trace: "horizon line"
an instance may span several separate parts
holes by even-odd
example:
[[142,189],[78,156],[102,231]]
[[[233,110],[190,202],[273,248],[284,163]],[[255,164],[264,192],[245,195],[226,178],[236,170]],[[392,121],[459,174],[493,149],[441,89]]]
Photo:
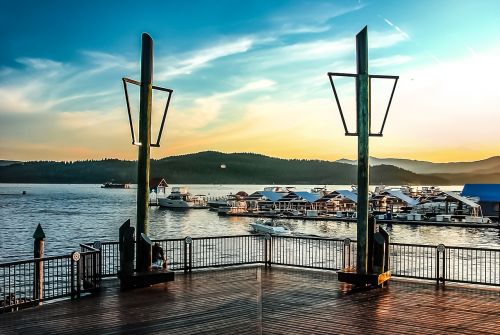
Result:
[[[275,156],[271,156],[256,152],[225,152],[214,150],[205,150],[202,151],[165,156],[161,158],[151,158],[152,161],[159,161],[167,158],[184,156],[210,152],[228,155],[237,154],[253,154],[271,158],[286,160],[302,160],[317,161],[332,162],[334,163],[343,160],[348,160],[354,162],[358,161],[356,159],[340,158],[336,160],[330,160],[310,158],[287,158]],[[436,164],[463,163],[470,163],[482,161],[498,157],[500,157],[500,155],[495,155],[476,160],[468,161],[459,161],[437,162],[429,160],[420,160],[407,158],[395,157],[382,157],[369,156],[372,158],[383,160],[395,159],[400,160],[406,160],[416,162],[426,162]],[[37,162],[71,162],[92,161],[115,160],[134,162],[138,159],[133,160],[116,158],[105,157],[98,159],[65,160],[25,160],[27,161],[4,159],[0,159],[0,161],[8,161],[24,163]]]

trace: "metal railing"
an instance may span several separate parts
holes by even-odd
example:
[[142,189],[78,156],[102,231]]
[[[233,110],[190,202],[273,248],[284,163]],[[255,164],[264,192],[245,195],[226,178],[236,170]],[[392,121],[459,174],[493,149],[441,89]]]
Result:
[[[162,239],[156,240],[163,248],[171,270],[189,272],[195,269],[252,264],[277,265],[329,270],[336,271],[341,269],[354,267],[356,260],[356,240],[297,236],[239,235],[237,236],[203,237],[176,239]],[[120,255],[118,242],[81,244],[81,251],[67,255],[0,264],[0,312],[16,309],[25,305],[37,305],[43,301],[69,296],[76,299],[83,292],[92,292],[99,289],[102,277],[117,276],[119,269],[119,259]],[[500,249],[475,248],[391,243],[389,249],[391,275],[398,277],[432,280],[439,284],[447,281],[474,284],[500,286]]]
[[338,270],[349,265],[345,262],[350,257],[345,257],[345,252],[351,251],[344,251],[345,244],[345,240],[309,237],[275,236],[271,238],[270,249],[270,258],[268,263],[272,264],[321,269]]
[[445,247],[444,244],[441,248],[438,246],[437,250],[442,253],[441,257],[444,261],[441,266],[440,273],[444,276],[443,280],[466,283],[493,285],[500,285],[500,250],[496,249],[479,248]]
[[45,301],[66,297],[77,298],[84,292],[93,292],[99,289],[100,285],[101,251],[92,247],[82,245],[82,252],[76,252],[66,255],[31,259],[0,264],[0,312],[13,311],[25,307],[38,305]]
[[[246,235],[232,236],[206,237],[154,240],[162,246],[166,253],[170,269],[189,271],[202,268],[251,264],[279,265],[330,270],[336,271],[341,269],[355,266],[356,258],[356,241],[348,239],[343,240],[330,238],[296,236]],[[391,243],[389,249],[391,274],[396,277],[432,280],[438,283],[455,282],[500,286],[500,249],[453,247],[396,243]],[[105,242],[102,247],[103,267],[103,276],[115,276],[119,269],[119,255],[117,242]]]

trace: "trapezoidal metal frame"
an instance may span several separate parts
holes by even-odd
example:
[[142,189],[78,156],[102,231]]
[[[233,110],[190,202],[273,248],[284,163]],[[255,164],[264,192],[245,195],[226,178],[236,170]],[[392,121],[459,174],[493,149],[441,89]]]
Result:
[[[127,83],[133,84],[138,86],[142,86],[141,82],[124,77],[122,78],[124,89],[129,120],[130,130],[131,130],[132,144],[134,145],[141,146],[142,144],[141,142],[137,142],[135,136],[134,128],[132,120],[128,91],[127,87]],[[160,142],[168,110],[173,90],[171,89],[155,86],[153,84],[152,89],[155,90],[163,91],[168,93],[167,101],[165,107],[156,143],[152,143],[150,147],[160,147]]]
[[[369,136],[376,137],[382,137],[387,118],[390,108],[399,76],[383,75],[369,75],[369,84],[371,87],[371,79],[393,79],[394,83],[388,104],[385,113],[381,128],[378,133],[371,133],[371,89],[369,98],[370,107],[370,131]],[[332,72],[328,72],[328,76],[330,81],[337,105],[339,111],[346,136],[358,136],[358,132],[349,132],[338,96],[333,79],[333,77],[348,77],[357,78],[359,74],[342,73]]]

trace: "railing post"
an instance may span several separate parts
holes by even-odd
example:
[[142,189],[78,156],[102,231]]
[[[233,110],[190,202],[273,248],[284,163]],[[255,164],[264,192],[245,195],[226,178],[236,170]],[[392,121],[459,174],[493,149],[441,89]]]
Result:
[[[81,256],[79,252],[73,252],[71,255],[72,263],[72,267],[74,263],[75,265],[76,263],[76,291],[74,295],[74,298],[78,298],[80,297],[81,287],[80,288],[81,282],[81,281],[80,260]],[[72,283],[73,281],[73,275],[72,277]]]
[[351,262],[350,258],[351,252],[351,241],[349,238],[345,238],[343,242],[343,252],[342,256],[343,260],[343,267],[341,268],[345,269],[348,267],[350,267]]
[[188,235],[184,240],[184,273],[191,272],[192,264],[192,238]]
[[34,270],[34,300],[37,306],[38,305],[42,304],[43,296],[43,267],[44,245],[44,241],[45,235],[43,229],[39,223],[33,235],[34,241],[34,259],[41,259],[35,263]]
[[72,253],[70,259],[70,265],[71,291],[71,299],[74,300],[75,298],[75,269],[74,271],[75,266],[74,253]]
[[271,239],[272,238],[270,234],[268,233],[266,233],[264,237],[266,239],[264,240],[265,252],[264,257],[265,267],[270,267],[271,265],[270,249]]
[[269,267],[271,267],[272,263],[272,253],[273,247],[272,249],[273,243],[273,239],[272,235],[269,234],[269,241],[268,239],[269,247],[269,251],[268,255]]
[[187,258],[188,256],[187,253],[187,249],[188,251],[187,246],[186,239],[184,239],[184,273],[187,273],[187,260],[188,262]]
[[192,241],[190,237],[189,238],[189,270],[190,274],[192,271],[192,267],[193,259],[192,260],[193,252]]
[[100,288],[100,284],[101,284],[103,270],[102,267],[103,267],[102,260],[102,243],[99,241],[95,241],[93,244],[94,248],[98,250],[98,252],[96,255],[96,260],[98,263],[96,267],[96,274],[95,272],[96,278],[96,288]]
[[[440,286],[439,285],[440,283],[445,284],[445,274],[446,258],[445,256],[446,248],[444,244],[438,244],[436,248],[436,285]],[[442,269],[440,265],[441,261],[440,263],[441,253],[443,256]]]
[[81,287],[82,277],[81,269],[80,268],[82,264],[81,265],[80,259],[81,257],[79,252],[74,252],[72,256],[73,259],[76,263],[76,298],[80,298]]

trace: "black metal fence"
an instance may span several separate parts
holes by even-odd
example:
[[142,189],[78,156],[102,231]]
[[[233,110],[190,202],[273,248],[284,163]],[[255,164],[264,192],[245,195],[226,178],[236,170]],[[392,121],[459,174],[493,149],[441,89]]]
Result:
[[[156,240],[163,248],[171,270],[189,272],[194,269],[251,264],[277,265],[332,270],[354,267],[356,259],[356,240],[297,236],[239,235],[237,236],[203,237],[176,239],[166,239]],[[64,297],[78,298],[82,292],[92,292],[99,289],[102,277],[117,276],[119,269],[119,259],[120,255],[118,242],[97,242],[92,244],[81,244],[81,251],[67,255],[0,264],[0,312],[8,311],[29,305],[36,305],[44,301]],[[500,249],[475,248],[391,243],[389,249],[392,276],[431,280],[441,283],[448,281],[465,283],[500,286]]]
[[74,252],[68,255],[39,258],[0,264],[0,313],[25,307],[38,305],[45,301],[66,297],[77,298],[84,292],[92,292],[100,288],[101,251],[90,246],[82,245],[82,252]]
[[[193,269],[250,264],[278,265],[331,270],[337,270],[355,266],[356,258],[356,241],[317,237],[256,235],[239,235],[237,236],[201,237],[193,238],[156,240],[165,250],[170,269],[189,271]],[[389,247],[391,272],[393,276],[400,277],[431,280],[441,283],[445,281],[500,286],[500,249],[453,247],[396,243],[391,243]],[[104,242],[101,249],[102,253],[103,276],[115,276],[119,269],[119,254],[117,242]]]

